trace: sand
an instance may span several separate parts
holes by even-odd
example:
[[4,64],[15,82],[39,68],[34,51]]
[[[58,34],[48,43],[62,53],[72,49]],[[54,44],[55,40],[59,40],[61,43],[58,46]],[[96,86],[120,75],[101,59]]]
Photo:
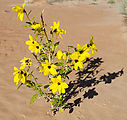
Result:
[[[17,18],[17,14],[11,10],[11,6],[20,5],[23,3],[23,0],[19,1],[15,0],[0,0],[0,66],[0,120],[103,120],[127,120],[127,78],[127,62],[127,34],[127,27],[124,22],[124,18],[119,12],[115,5],[99,4],[101,5],[90,5],[87,3],[69,3],[49,5],[47,2],[39,0],[32,4],[26,6],[27,10],[33,9],[32,14],[34,17],[35,13],[38,20],[40,13],[43,9],[45,10],[44,15],[47,24],[51,26],[53,21],[60,21],[62,28],[66,29],[67,33],[61,41],[60,45],[61,49],[66,49],[68,45],[72,45],[76,46],[77,42],[81,45],[88,43],[89,37],[93,34],[95,43],[97,44],[98,51],[94,57],[95,58],[94,63],[96,62],[96,66],[94,66],[93,75],[89,74],[92,78],[86,81],[82,80],[74,86],[75,90],[72,89],[74,93],[68,101],[69,108],[65,109],[65,110],[62,114],[58,113],[53,117],[47,114],[48,109],[50,108],[50,104],[46,102],[42,99],[38,99],[34,104],[30,105],[29,103],[30,99],[34,92],[30,89],[23,87],[19,90],[16,90],[17,86],[13,82],[13,67],[15,66],[19,67],[20,65],[19,61],[25,56],[32,57],[30,53],[25,44],[25,41],[28,40],[28,34],[31,33],[27,28],[22,27],[25,23],[26,17],[22,23]],[[79,74],[73,73],[70,77],[72,81],[77,80]],[[87,73],[90,72],[91,69],[88,69]],[[42,82],[46,81],[45,77]],[[84,65],[84,69],[88,68]],[[81,76],[85,77],[84,75]]]

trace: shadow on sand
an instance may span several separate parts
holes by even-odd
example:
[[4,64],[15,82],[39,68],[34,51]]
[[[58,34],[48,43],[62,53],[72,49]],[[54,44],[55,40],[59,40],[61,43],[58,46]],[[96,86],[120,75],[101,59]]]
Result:
[[[108,72],[100,77],[99,76],[99,80],[97,77],[98,73],[103,69],[99,70],[98,69],[103,62],[102,58],[89,58],[91,59],[87,59],[87,60],[84,64],[88,63],[87,64],[86,66],[83,70],[76,73],[76,78],[77,76],[76,80],[72,81],[70,81],[69,86],[69,87],[70,88],[66,89],[66,93],[64,103],[66,104],[64,108],[65,109],[69,109],[69,113],[72,113],[74,109],[74,107],[78,106],[79,108],[80,104],[81,103],[82,103],[85,98],[91,99],[98,95],[98,92],[96,90],[96,85],[99,85],[97,84],[104,82],[102,83],[108,84],[112,83],[113,80],[118,77],[122,76],[124,72],[123,73],[123,69],[122,69],[117,72],[110,73]],[[78,98],[74,100],[74,102],[69,103],[68,101],[72,98],[74,99],[79,93],[83,93],[83,94],[83,95]],[[84,94],[83,91],[84,92],[85,88],[87,88],[87,92],[86,90]]]

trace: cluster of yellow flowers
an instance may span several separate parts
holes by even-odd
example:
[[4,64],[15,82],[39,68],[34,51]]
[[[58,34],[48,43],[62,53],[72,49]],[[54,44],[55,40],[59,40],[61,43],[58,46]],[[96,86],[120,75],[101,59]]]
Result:
[[20,69],[16,68],[18,67],[14,67],[15,72],[12,74],[16,76],[14,76],[14,81],[16,84],[17,86],[20,79],[21,81],[21,83],[25,83],[26,80],[29,74],[26,70],[25,72],[25,67],[28,66],[28,67],[32,65],[31,59],[29,58],[25,58],[25,57],[19,62],[22,62],[21,65]]
[[[81,47],[78,43],[76,48],[72,46],[69,48],[73,48],[75,52],[71,53],[68,51],[64,51],[58,50],[56,53],[55,51],[57,47],[59,44],[59,42],[55,43],[53,43],[53,40],[49,39],[48,38],[45,26],[43,19],[42,20],[40,23],[34,22],[36,21],[32,22],[32,21],[24,8],[25,4],[23,3],[22,7],[18,6],[13,7],[12,10],[18,12],[18,17],[22,22],[24,14],[25,13],[29,21],[30,22],[27,22],[34,32],[36,39],[34,39],[29,33],[29,40],[28,40],[25,42],[31,52],[32,53],[39,64],[39,72],[43,72],[45,76],[48,75],[49,81],[50,79],[48,86],[49,89],[54,95],[58,90],[59,96],[63,95],[68,87],[69,87],[65,81],[66,78],[69,73],[74,70],[79,70],[83,69],[83,65],[86,60],[86,58],[90,57],[90,56],[95,54],[95,51],[97,51],[97,48],[94,42],[93,41],[93,35],[90,39],[89,43],[82,46]],[[30,79],[32,87],[33,87],[33,82],[31,77],[33,77],[36,83],[34,86],[34,90],[40,90],[40,88],[37,88],[38,82],[37,84],[37,79],[34,77],[33,72],[33,70],[31,73],[31,67],[32,63],[30,58],[24,58],[20,61],[21,63],[21,65],[19,69],[15,67],[14,68],[15,72],[13,73],[14,77],[14,82],[18,85],[20,79],[21,84],[23,84],[27,85],[26,82],[28,82],[28,77],[30,77]],[[60,24],[59,20],[58,22],[53,21],[53,26],[49,27],[51,28],[50,34],[53,36],[55,34],[57,40],[60,36],[61,39],[63,39],[61,35],[66,33],[66,31],[60,28]],[[54,63],[53,60],[54,58],[58,58],[58,60],[59,61]],[[37,39],[39,35],[41,39],[39,43]],[[46,42],[44,42],[44,36],[46,40]],[[60,97],[59,101],[62,98]],[[61,62],[58,62],[60,61],[61,59]],[[27,70],[24,69],[27,68]]]

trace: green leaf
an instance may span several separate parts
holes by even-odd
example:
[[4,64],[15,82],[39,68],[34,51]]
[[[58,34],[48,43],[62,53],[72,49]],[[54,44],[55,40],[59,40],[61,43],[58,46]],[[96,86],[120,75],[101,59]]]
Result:
[[61,76],[65,79],[66,78],[66,74],[64,73],[63,72]]
[[45,85],[44,88],[45,90],[51,85],[47,84],[49,85]]
[[18,86],[17,90],[24,84],[22,83]]
[[32,88],[30,87],[32,86],[28,85],[25,87]]
[[38,94],[34,94],[36,95],[33,95],[30,101],[30,104],[33,104],[37,98],[38,96]]
[[76,48],[73,46],[67,46],[70,48]]
[[41,87],[42,85],[42,83],[37,83],[36,85],[37,87]]
[[32,87],[33,89],[33,91],[38,91],[38,88],[34,86]]
[[42,53],[40,54],[39,54],[38,58],[40,58],[46,55]]
[[40,39],[40,44],[42,41],[42,39]]
[[67,75],[72,72],[72,68],[70,66],[66,74]]
[[58,102],[55,106],[55,110],[59,105]]
[[65,64],[62,62],[58,62],[54,64],[57,66],[63,66]]
[[57,103],[55,101],[51,101],[51,102],[53,106]]
[[27,24],[32,25],[31,22],[26,22]]
[[44,97],[44,94],[40,88],[39,92],[42,97]]
[[67,56],[73,54],[71,53],[67,52]]
[[51,43],[52,43],[52,40],[49,39],[48,42]]
[[37,30],[32,29],[34,30],[34,34],[36,34]]
[[58,73],[58,70],[60,74],[63,74],[64,71],[62,69],[58,69],[56,70]]
[[28,80],[26,80],[27,87],[31,87],[30,88],[34,86],[35,86],[35,82]]
[[35,19],[35,15],[33,18],[32,16],[32,20]]
[[36,77],[33,79],[38,80],[38,78]]
[[54,45],[55,49],[57,48],[60,42],[56,42]]
[[35,71],[31,71],[31,73],[29,74],[31,74]]

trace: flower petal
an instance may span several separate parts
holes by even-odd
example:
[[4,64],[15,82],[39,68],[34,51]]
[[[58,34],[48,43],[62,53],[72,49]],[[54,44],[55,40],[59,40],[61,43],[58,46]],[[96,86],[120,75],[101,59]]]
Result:
[[56,75],[57,73],[57,72],[54,68],[50,68],[49,70],[52,75]]

